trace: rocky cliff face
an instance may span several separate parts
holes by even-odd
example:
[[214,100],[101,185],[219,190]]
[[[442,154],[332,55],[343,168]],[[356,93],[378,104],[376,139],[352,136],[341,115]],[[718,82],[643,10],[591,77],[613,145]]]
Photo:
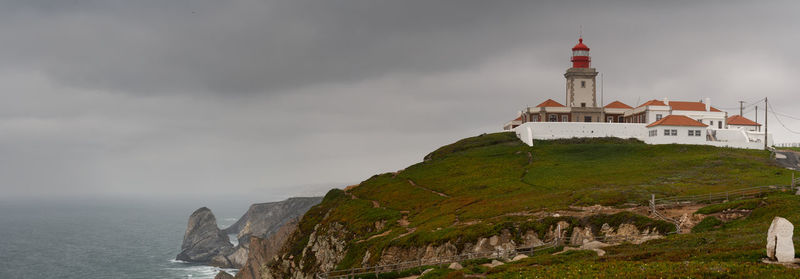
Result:
[[[377,256],[377,262],[370,262],[371,257],[369,250],[365,252],[359,266],[381,265],[412,261],[432,262],[437,259],[467,253],[481,254],[494,257],[511,256],[516,248],[536,246],[552,241],[556,238],[563,239],[570,235],[574,245],[580,246],[590,243],[598,243],[591,227],[572,224],[564,221],[560,221],[550,226],[546,231],[538,233],[534,230],[518,231],[503,230],[498,234],[479,238],[473,242],[463,243],[445,242],[439,245],[432,244],[418,247],[385,247]],[[348,232],[344,225],[334,222],[325,224],[316,224],[308,236],[308,242],[304,245],[301,253],[293,255],[291,250],[296,242],[304,239],[303,232],[298,229],[281,251],[282,255],[273,257],[271,262],[260,261],[262,268],[260,275],[256,273],[246,276],[241,270],[236,278],[254,279],[259,278],[277,279],[281,278],[304,279],[312,279],[316,273],[334,270],[347,254],[352,246],[355,234]],[[628,241],[637,244],[645,241],[662,237],[657,230],[649,228],[639,230],[634,224],[624,223],[615,227],[605,223],[597,233],[597,237],[604,237],[602,246],[613,245]],[[254,257],[253,253],[259,253],[253,249],[250,257]],[[577,249],[600,250],[581,247]]]
[[[242,268],[248,260],[249,247],[252,236],[267,240],[269,247],[260,250],[272,257],[283,243],[296,225],[290,225],[287,229],[283,229],[284,225],[302,216],[308,209],[321,201],[321,197],[302,198],[291,198],[284,201],[276,202],[253,204],[243,216],[234,224],[223,230],[218,229],[214,216],[209,209],[204,207],[195,211],[190,218],[181,253],[177,259],[192,262],[206,263],[214,266]],[[235,247],[228,240],[228,234],[236,234],[240,244]],[[275,238],[271,237],[282,230],[287,230]]]
[[[315,225],[311,233],[307,235],[301,230],[296,230],[291,236],[281,250],[282,255],[273,257],[272,261],[262,267],[261,274],[261,278],[270,279],[282,279],[286,278],[297,279],[312,279],[317,272],[332,271],[336,266],[345,256],[347,252],[347,245],[353,239],[354,234],[346,230],[344,225],[333,222],[325,225],[321,224]],[[308,238],[306,244],[302,246],[302,250],[297,257],[291,254],[291,250],[296,243],[303,240],[307,236]]]
[[285,224],[291,220],[296,219],[303,215],[308,209],[315,205],[320,203],[322,197],[300,197],[296,198],[290,198],[284,201],[254,204],[250,206],[247,212],[235,223],[223,231],[228,234],[237,234],[240,246],[248,247],[251,236],[262,238],[266,238],[279,230]]
[[229,253],[233,251],[233,246],[229,241],[228,236],[217,227],[216,219],[210,209],[202,207],[191,214],[181,248],[182,251],[177,255],[176,259],[185,261],[205,263],[210,262],[212,258],[221,253]]
[[236,278],[247,279],[257,279],[262,278],[262,267],[272,259],[276,257],[279,251],[291,234],[297,229],[298,219],[295,219],[288,222],[277,231],[269,237],[265,239],[256,237],[251,237],[249,248],[249,254],[247,255],[246,262],[241,270],[237,273]]

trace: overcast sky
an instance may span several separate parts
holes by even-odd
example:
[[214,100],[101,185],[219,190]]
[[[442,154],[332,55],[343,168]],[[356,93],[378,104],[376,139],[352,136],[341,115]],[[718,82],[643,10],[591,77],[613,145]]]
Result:
[[[658,4],[643,1],[577,2],[500,1],[252,0],[85,0],[0,0],[0,190],[3,198],[50,197],[167,197],[182,198],[242,196],[255,201],[270,201],[298,195],[323,194],[327,189],[354,184],[378,173],[397,170],[417,162],[435,148],[469,136],[496,131],[519,110],[550,98],[564,103],[564,74],[581,25],[585,42],[591,49],[593,66],[604,75],[604,103],[619,100],[633,106],[652,99],[696,101],[709,96],[714,106],[738,114],[738,100],[753,102],[768,96],[776,112],[800,118],[800,25],[797,1],[671,1]],[[772,115],[768,122],[777,142],[800,142],[800,135],[787,132]],[[800,121],[785,117],[779,119],[793,131],[800,131]]]

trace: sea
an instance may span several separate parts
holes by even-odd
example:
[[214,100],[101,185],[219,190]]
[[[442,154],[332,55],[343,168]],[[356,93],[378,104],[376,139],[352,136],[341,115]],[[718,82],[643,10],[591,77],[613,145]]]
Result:
[[[199,207],[208,206],[215,214],[219,227],[224,228],[235,222],[248,209],[249,203],[235,204],[214,207],[195,202],[118,200],[93,200],[85,201],[0,201],[0,279],[34,278],[212,278],[222,269],[196,264],[176,261],[190,214]],[[224,269],[232,275],[236,270]]]

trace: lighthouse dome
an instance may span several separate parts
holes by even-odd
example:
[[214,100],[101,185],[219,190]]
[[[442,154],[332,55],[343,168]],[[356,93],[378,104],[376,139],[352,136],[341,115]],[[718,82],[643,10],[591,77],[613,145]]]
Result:
[[584,44],[583,43],[583,39],[581,38],[579,38],[579,42],[572,48],[573,51],[580,50],[590,51],[589,47]]

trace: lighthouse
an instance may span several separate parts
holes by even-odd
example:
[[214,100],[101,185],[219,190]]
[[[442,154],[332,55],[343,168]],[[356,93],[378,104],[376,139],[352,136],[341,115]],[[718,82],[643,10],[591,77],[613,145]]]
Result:
[[[590,48],[583,43],[583,38],[581,37],[576,45],[572,49],[572,53],[571,57],[572,67],[568,69],[564,75],[566,79],[566,102],[568,107],[594,108],[598,107],[596,95],[596,77],[598,73],[595,68],[591,68],[591,63]],[[593,122],[601,121],[592,117],[591,121],[584,116],[576,117],[582,121]],[[595,115],[586,115],[590,117]]]

